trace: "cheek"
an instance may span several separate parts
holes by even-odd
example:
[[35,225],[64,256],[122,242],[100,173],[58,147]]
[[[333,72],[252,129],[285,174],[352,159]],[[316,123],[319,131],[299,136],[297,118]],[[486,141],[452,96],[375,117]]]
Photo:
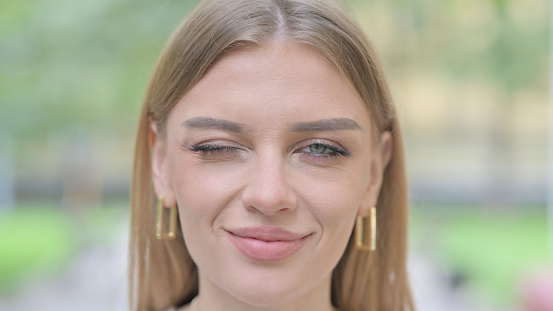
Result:
[[248,180],[239,174],[245,174],[240,170],[222,166],[210,166],[202,165],[198,160],[193,157],[180,157],[176,156],[170,163],[172,183],[177,202],[183,223],[196,228],[198,225],[207,223],[211,224],[224,208],[232,204],[237,194],[243,186],[241,182]]
[[316,220],[321,227],[322,233],[321,239],[324,243],[320,245],[328,245],[335,248],[345,248],[352,232],[354,223],[359,209],[364,203],[369,183],[370,162],[367,156],[355,158],[342,172],[334,174],[334,178],[328,179],[318,179],[304,180],[301,184],[311,184],[309,195],[306,192],[303,197],[306,198]]
[[216,167],[207,168],[203,166],[193,157],[180,157],[171,162],[171,169],[172,183],[178,206],[181,228],[189,253],[196,262],[209,262],[218,255],[212,252],[218,247],[212,247],[210,251],[205,248],[206,245],[217,245],[218,241],[217,236],[212,233],[218,233],[213,230],[222,220],[225,208],[234,204],[234,200],[241,186],[237,181],[245,179],[240,177],[232,170]]
[[327,187],[319,187],[322,196],[324,194],[324,201],[317,204],[317,217],[323,228],[323,233],[332,235],[326,238],[349,235],[351,225],[360,206],[361,202],[361,198],[360,191],[355,191],[355,185],[347,185],[343,187],[335,184]]
[[363,160],[368,157],[364,156],[352,159],[344,166],[317,176],[306,176],[299,182],[307,191],[309,197],[309,201],[316,206],[321,206],[320,215],[326,217],[338,217],[347,214],[353,210],[357,211],[361,204],[369,184],[370,162]]
[[350,174],[344,173],[339,176],[341,177],[330,180],[314,180],[310,178],[306,178],[298,183],[302,185],[300,197],[304,204],[308,206],[313,216],[319,224],[323,232],[323,238],[331,239],[337,234],[342,237],[349,236],[353,222],[358,210],[362,203],[365,184],[360,174]]
[[309,194],[305,193],[303,197],[308,205],[310,215],[318,227],[319,234],[316,237],[314,248],[309,262],[311,263],[309,269],[315,271],[315,274],[326,275],[332,271],[342,256],[347,246],[349,240],[360,203],[361,192],[359,186],[349,180],[345,179],[340,181],[321,183],[312,183],[312,190]]

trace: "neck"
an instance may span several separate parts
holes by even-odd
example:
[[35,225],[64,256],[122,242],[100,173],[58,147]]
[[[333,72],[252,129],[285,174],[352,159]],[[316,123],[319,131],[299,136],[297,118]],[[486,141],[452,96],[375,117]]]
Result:
[[200,285],[198,297],[194,300],[193,311],[239,311],[283,311],[310,310],[333,311],[333,309],[330,298],[331,274],[324,278],[313,288],[304,292],[297,290],[288,294],[284,293],[282,297],[270,297],[265,300],[264,297],[255,301],[248,301],[248,297],[238,297],[232,293],[221,288],[214,283],[200,272],[199,277]]

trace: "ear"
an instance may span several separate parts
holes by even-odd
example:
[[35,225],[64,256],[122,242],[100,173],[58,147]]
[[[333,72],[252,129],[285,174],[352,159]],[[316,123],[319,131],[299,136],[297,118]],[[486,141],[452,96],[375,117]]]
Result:
[[375,206],[378,200],[378,196],[382,185],[384,172],[391,159],[393,148],[393,139],[392,135],[388,130],[381,133],[380,141],[376,145],[372,155],[369,174],[369,180],[365,195],[361,206],[358,211],[358,215],[364,217],[368,217],[370,212],[370,208]]
[[152,179],[155,193],[158,198],[163,197],[163,205],[166,207],[171,207],[176,206],[176,199],[175,194],[171,185],[170,170],[169,170],[166,139],[164,139],[158,134],[157,125],[155,121],[150,121],[149,131],[150,143],[152,147]]

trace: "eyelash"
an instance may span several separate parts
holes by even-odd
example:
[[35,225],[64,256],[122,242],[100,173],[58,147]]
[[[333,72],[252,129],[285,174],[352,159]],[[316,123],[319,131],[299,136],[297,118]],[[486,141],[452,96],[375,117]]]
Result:
[[201,143],[199,144],[194,145],[191,147],[187,149],[191,150],[191,151],[199,153],[203,155],[218,155],[227,153],[231,153],[237,150],[242,150],[239,148],[235,147],[226,145],[222,145],[217,143],[213,143],[207,144]]

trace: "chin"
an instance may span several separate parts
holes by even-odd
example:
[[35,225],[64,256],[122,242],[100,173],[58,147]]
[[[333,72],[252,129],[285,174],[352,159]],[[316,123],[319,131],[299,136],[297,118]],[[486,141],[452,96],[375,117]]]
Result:
[[286,303],[293,300],[299,296],[301,296],[300,292],[282,288],[276,287],[267,286],[268,281],[262,286],[258,286],[254,288],[249,288],[245,290],[241,290],[240,292],[235,292],[234,295],[236,298],[250,305],[258,307],[275,307]]
[[308,275],[303,275],[295,271],[286,271],[286,269],[264,266],[266,267],[252,268],[233,279],[238,281],[226,284],[227,291],[233,296],[246,303],[258,307],[273,307],[281,305],[303,296],[308,292],[315,287],[316,280],[303,278]]

